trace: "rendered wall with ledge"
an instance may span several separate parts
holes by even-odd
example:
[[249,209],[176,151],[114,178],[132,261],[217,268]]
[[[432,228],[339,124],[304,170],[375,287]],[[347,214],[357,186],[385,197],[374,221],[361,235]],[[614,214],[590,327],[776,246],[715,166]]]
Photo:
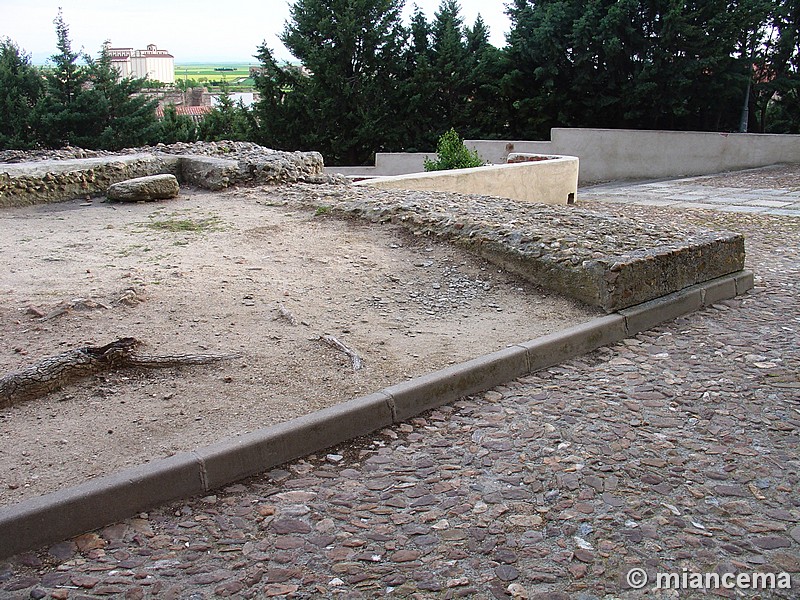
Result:
[[567,205],[575,202],[577,191],[579,160],[571,156],[549,156],[544,160],[536,160],[519,162],[512,164],[490,165],[475,168],[438,171],[368,179],[357,182],[356,185],[369,186],[387,189],[442,191],[468,194],[477,194],[504,197],[520,201]]
[[[779,163],[800,163],[800,135],[778,134],[754,134],[573,128],[553,128],[551,132],[551,141],[501,140],[466,140],[465,145],[478,151],[481,158],[491,163],[504,164],[509,153],[515,152],[577,156],[580,160],[580,182],[626,179],[657,179],[701,175],[766,166]],[[325,170],[349,176],[381,176],[420,172],[425,157],[434,158],[435,152],[425,153],[377,153],[375,167],[330,167]]]
[[580,182],[627,179],[653,179],[703,175],[766,166],[779,163],[800,163],[800,135],[631,130],[564,128],[553,128],[550,142],[472,140],[465,142],[467,146],[476,149],[481,157],[492,162],[503,162],[509,152],[529,152],[566,154],[579,157],[581,162]]

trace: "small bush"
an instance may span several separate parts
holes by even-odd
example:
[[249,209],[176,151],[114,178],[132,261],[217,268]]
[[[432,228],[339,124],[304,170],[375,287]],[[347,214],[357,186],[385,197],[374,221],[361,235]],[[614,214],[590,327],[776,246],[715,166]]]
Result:
[[457,132],[451,128],[448,132],[444,133],[439,139],[437,145],[437,157],[436,161],[425,158],[424,163],[424,167],[425,171],[433,171],[468,168],[482,166],[486,164],[478,155],[477,151],[471,150],[466,147]]

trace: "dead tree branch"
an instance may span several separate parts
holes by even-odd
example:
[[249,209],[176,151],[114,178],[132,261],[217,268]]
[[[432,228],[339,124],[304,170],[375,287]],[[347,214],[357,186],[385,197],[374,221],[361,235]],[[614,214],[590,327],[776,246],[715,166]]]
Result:
[[16,401],[21,401],[41,396],[61,388],[76,379],[107,370],[122,368],[161,368],[177,366],[206,364],[236,358],[238,354],[215,355],[209,354],[193,354],[156,356],[137,354],[134,349],[141,343],[134,338],[126,337],[102,346],[91,346],[74,349],[54,356],[48,357],[26,368],[0,378],[0,409],[9,406]]

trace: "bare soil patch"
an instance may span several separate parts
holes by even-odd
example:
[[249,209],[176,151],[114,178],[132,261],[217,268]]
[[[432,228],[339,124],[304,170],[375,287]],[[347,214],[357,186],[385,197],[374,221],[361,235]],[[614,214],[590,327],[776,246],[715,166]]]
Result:
[[[268,426],[382,388],[393,383],[591,319],[600,313],[569,299],[548,294],[455,247],[408,234],[397,228],[343,220],[274,202],[281,188],[262,194],[220,194],[192,190],[173,201],[130,205],[75,202],[0,211],[0,375],[71,348],[102,344],[127,335],[143,340],[147,354],[218,353],[238,352],[242,357],[215,365],[146,370],[122,370],[94,376],[45,397],[0,410],[0,503],[5,505],[134,465]],[[366,367],[354,372],[349,357],[319,341],[322,335],[331,334],[361,354]],[[281,306],[299,320],[296,326],[280,315]]]

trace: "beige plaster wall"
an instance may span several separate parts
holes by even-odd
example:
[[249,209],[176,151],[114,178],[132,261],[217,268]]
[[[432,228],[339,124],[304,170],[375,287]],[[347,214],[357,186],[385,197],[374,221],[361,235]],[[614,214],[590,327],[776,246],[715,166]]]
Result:
[[[552,141],[466,140],[465,145],[478,151],[480,157],[491,163],[503,164],[508,154],[514,152],[577,156],[580,160],[580,182],[622,179],[653,179],[711,174],[725,171],[757,167],[784,162],[800,163],[800,135],[755,134],[568,128],[553,128],[551,132]],[[349,175],[378,176],[420,172],[425,155],[433,158],[435,152],[427,153],[377,153],[375,167],[333,167],[325,170]]]
[[698,132],[554,128],[551,132],[552,152],[578,156],[581,160],[581,181],[588,181],[639,178],[656,178],[701,175],[788,162],[800,162],[800,135],[753,134]]
[[365,185],[388,189],[444,191],[468,194],[478,194],[505,197],[520,201],[539,202],[550,204],[567,204],[575,201],[577,193],[578,171],[578,159],[570,156],[561,156],[549,160],[513,164],[491,165],[475,168],[412,174],[389,177],[380,177],[357,182],[356,185]]
[[786,162],[800,162],[800,135],[752,134],[572,128],[553,128],[550,142],[475,140],[464,142],[494,163],[504,161],[509,152],[535,152],[577,156],[580,160],[580,182],[621,179],[664,178],[711,174],[725,171],[751,168]]

